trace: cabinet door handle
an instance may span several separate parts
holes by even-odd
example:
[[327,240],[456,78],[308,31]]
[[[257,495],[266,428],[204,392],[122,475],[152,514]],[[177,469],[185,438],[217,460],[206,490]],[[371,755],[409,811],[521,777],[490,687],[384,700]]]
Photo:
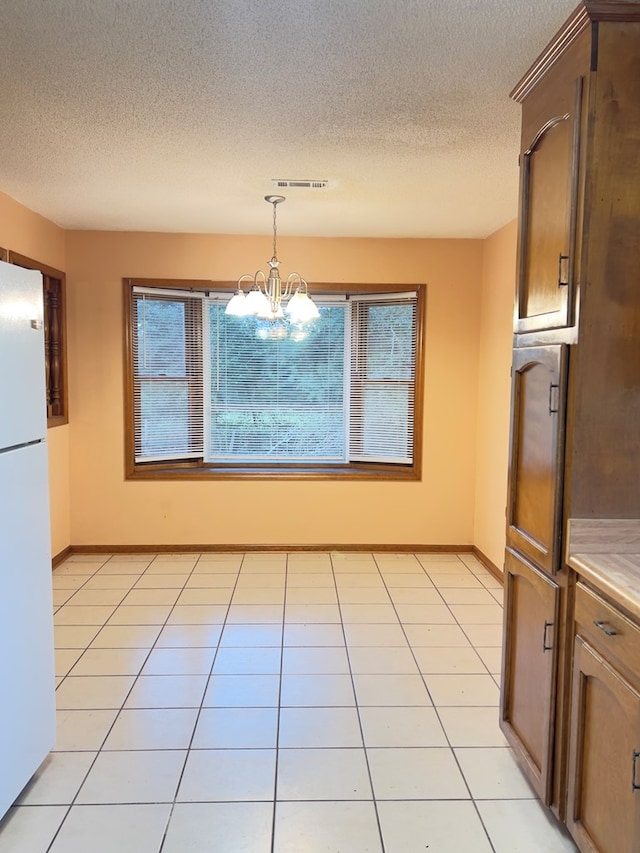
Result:
[[560,253],[558,261],[558,286],[567,286],[569,282],[568,261],[570,256]]
[[550,383],[549,390],[549,395],[548,406],[549,414],[558,413],[558,407],[557,396],[553,391],[558,391],[559,385],[554,383]]
[[550,650],[552,650],[553,646],[547,643],[547,632],[549,628],[553,626],[554,623],[545,620],[544,624],[543,637],[543,652]]
[[632,754],[632,790],[640,790],[640,784],[638,784],[636,780],[637,778],[637,758],[640,757],[640,752],[634,751]]
[[608,636],[614,636],[618,633],[614,628],[608,627],[607,623],[601,620],[594,620],[594,625],[602,631]]

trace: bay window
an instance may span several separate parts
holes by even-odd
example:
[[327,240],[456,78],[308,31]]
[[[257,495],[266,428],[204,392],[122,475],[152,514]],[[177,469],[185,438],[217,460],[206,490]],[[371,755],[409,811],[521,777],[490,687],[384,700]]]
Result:
[[419,421],[422,295],[418,288],[313,289],[321,317],[304,326],[225,315],[230,292],[211,286],[165,287],[162,282],[127,281],[127,474],[132,477],[293,476],[377,476],[416,478],[419,473]]

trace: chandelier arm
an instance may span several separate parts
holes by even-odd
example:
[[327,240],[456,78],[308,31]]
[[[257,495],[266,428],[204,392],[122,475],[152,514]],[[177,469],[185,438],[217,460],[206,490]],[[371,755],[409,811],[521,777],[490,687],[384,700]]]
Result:
[[287,279],[287,285],[290,291],[294,278],[298,285],[298,289],[300,289],[302,293],[308,293],[308,284],[306,280],[297,272],[291,272]]
[[292,290],[292,281],[290,275],[286,280],[282,282],[281,287],[281,296],[282,300],[286,300],[290,297]]
[[257,270],[253,278],[253,281],[256,288],[267,295],[266,276],[263,270]]

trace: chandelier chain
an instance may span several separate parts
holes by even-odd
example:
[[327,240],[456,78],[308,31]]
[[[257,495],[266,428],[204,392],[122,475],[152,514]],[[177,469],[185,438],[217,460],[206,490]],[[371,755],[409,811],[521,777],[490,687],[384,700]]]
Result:
[[276,213],[277,207],[277,203],[273,202],[273,257],[277,259],[276,240],[277,232]]

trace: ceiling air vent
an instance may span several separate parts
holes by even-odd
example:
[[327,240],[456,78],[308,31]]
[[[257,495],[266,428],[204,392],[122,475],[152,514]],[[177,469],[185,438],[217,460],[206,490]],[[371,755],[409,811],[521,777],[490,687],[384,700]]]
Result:
[[328,185],[328,180],[304,180],[282,179],[272,179],[271,182],[274,187],[281,188],[296,188],[319,189],[325,189]]

